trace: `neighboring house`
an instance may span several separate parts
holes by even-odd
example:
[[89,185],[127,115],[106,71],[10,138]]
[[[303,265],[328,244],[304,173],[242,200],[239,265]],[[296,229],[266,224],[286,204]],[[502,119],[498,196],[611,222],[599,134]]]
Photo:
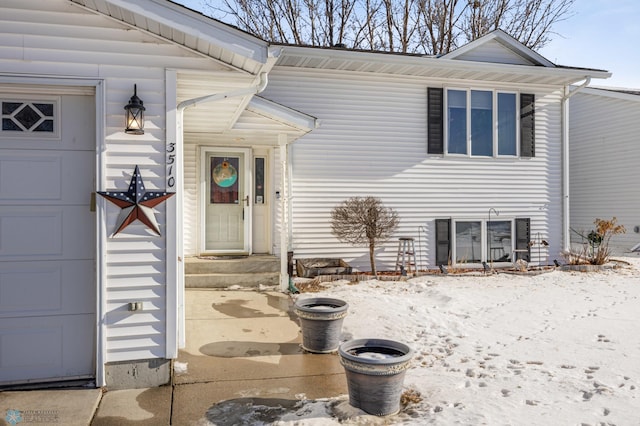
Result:
[[[563,96],[571,85],[584,79],[609,77],[608,71],[558,67],[498,30],[443,57],[392,54],[274,45],[166,0],[0,0],[0,102],[2,106],[0,149],[0,384],[95,378],[97,386],[115,386],[128,374],[140,387],[168,382],[171,362],[183,342],[185,258],[213,254],[268,254],[280,258],[279,285],[287,287],[287,250],[297,257],[341,257],[359,269],[367,269],[366,250],[341,244],[330,234],[330,209],[350,196],[376,195],[400,214],[399,236],[416,237],[421,268],[450,263],[477,266],[525,258],[536,264],[555,258],[568,242],[568,212],[562,150],[567,146]],[[125,108],[135,91],[145,106],[145,134],[125,133]],[[381,269],[394,269],[396,241],[390,241],[376,253]],[[130,185],[148,196],[134,203],[125,200]],[[549,241],[542,251],[529,243]],[[141,175],[131,179],[137,166]]]
[[638,161],[640,157],[640,91],[626,90],[587,88],[572,97],[570,103],[570,191],[571,199],[570,210],[572,234],[571,239],[573,247],[578,250],[584,241],[578,234],[587,234],[595,228],[594,222],[596,218],[605,219],[617,218],[617,223],[625,226],[627,232],[612,237],[610,247],[614,255],[628,254],[630,249],[640,242],[640,186],[638,182]]

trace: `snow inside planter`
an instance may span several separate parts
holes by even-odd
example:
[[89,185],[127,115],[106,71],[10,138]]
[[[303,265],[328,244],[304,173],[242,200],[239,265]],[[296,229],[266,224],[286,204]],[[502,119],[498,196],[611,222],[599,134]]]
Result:
[[320,275],[347,275],[352,273],[352,269],[344,260],[337,258],[311,258],[307,259],[296,259],[296,266],[297,276],[306,278],[313,277]]
[[405,372],[413,355],[413,350],[408,346],[402,343],[390,340],[378,339],[357,339],[343,343],[339,348],[339,354],[341,363],[345,369],[349,395],[349,401],[351,405],[373,415],[384,416],[394,414],[399,411]]
[[300,324],[302,332],[302,347],[307,351],[315,353],[326,353],[335,352],[338,348],[342,325],[344,317],[347,315],[348,305],[345,301],[331,298],[308,298],[310,299],[298,300],[294,305],[294,311],[300,320]]

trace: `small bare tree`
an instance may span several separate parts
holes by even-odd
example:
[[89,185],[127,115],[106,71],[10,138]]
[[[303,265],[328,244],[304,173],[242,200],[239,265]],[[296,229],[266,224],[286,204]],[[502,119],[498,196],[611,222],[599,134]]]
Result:
[[352,197],[333,209],[331,219],[332,233],[341,241],[356,245],[368,244],[372,275],[377,276],[374,253],[376,245],[389,239],[395,231],[399,222],[398,215],[393,209],[385,207],[379,198],[369,197]]

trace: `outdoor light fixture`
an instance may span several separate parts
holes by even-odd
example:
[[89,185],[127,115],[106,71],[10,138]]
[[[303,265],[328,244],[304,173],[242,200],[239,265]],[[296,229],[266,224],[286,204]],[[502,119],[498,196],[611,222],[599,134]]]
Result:
[[145,108],[141,99],[137,97],[137,85],[134,85],[134,93],[129,102],[124,108],[126,111],[126,124],[125,133],[135,134],[139,135],[144,134],[144,114]]

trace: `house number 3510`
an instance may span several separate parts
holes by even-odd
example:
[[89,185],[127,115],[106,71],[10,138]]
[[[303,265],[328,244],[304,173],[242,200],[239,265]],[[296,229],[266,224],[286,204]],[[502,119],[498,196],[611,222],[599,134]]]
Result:
[[175,149],[175,143],[169,143],[167,146],[167,158],[166,162],[167,166],[167,188],[170,189],[175,187],[176,180],[175,177],[175,166],[174,168],[176,158]]

